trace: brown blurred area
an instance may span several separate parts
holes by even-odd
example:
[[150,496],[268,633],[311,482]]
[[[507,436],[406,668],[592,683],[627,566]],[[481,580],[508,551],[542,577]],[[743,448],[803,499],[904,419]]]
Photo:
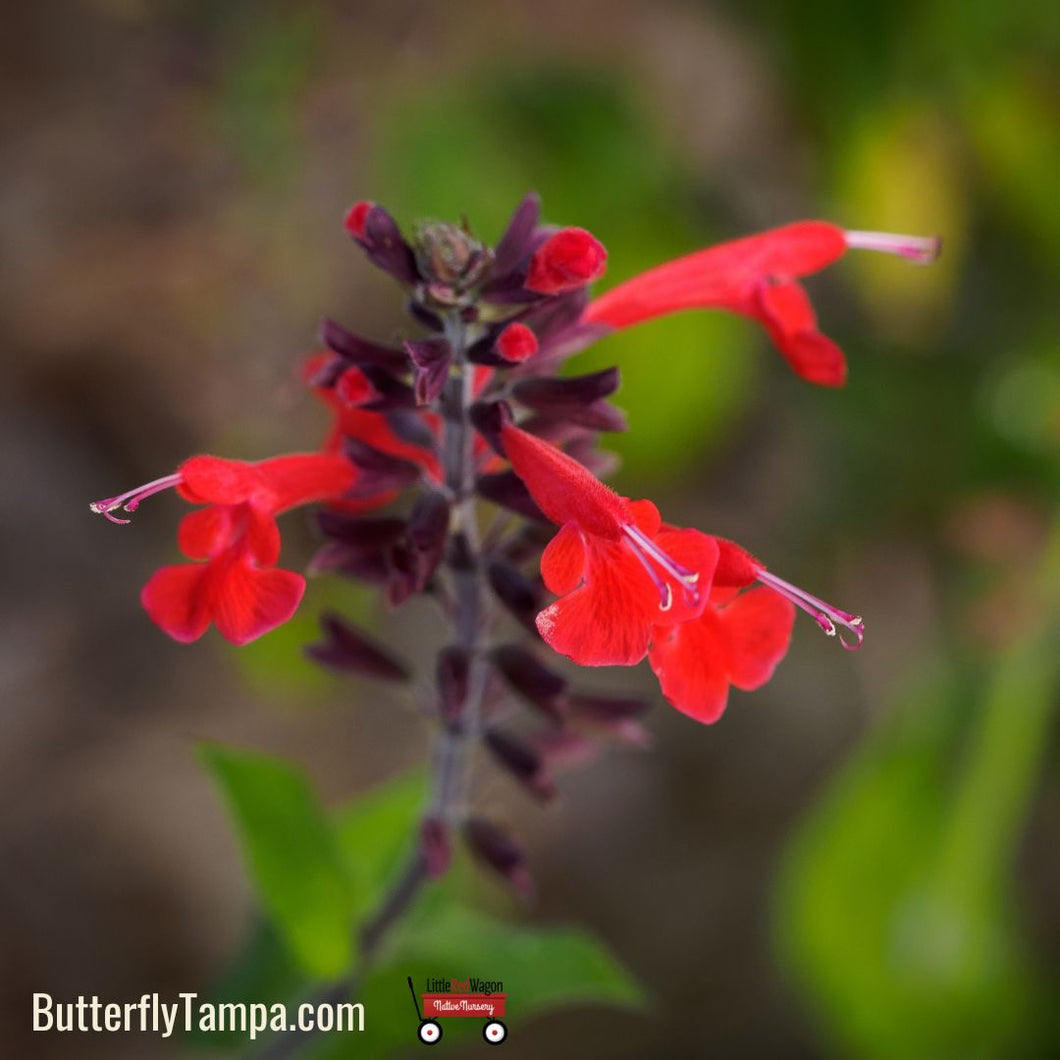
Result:
[[[153,568],[172,559],[178,500],[154,499],[124,528],[90,515],[88,502],[166,473],[198,450],[251,459],[313,447],[324,431],[323,415],[301,391],[295,367],[325,313],[381,338],[401,324],[390,287],[352,254],[338,222],[368,173],[381,100],[422,95],[484,56],[615,65],[638,81],[666,138],[680,143],[693,167],[711,168],[735,212],[748,219],[800,208],[800,179],[810,170],[757,45],[714,9],[675,1],[307,3],[312,67],[289,86],[266,84],[293,155],[274,159],[275,130],[240,127],[232,54],[252,47],[260,12],[250,3],[57,0],[7,5],[0,43],[0,263],[2,534],[3,590],[0,606],[0,1056],[53,1058],[174,1057],[180,1048],[149,1037],[31,1035],[30,992],[121,1000],[207,989],[243,939],[256,914],[231,826],[193,752],[196,740],[213,739],[281,753],[304,765],[329,803],[348,797],[422,757],[423,728],[392,694],[365,687],[310,696],[259,695],[214,633],[190,648],[168,642],[140,611],[137,592]],[[529,806],[499,778],[486,786],[530,847],[542,919],[592,926],[648,989],[656,1008],[647,1018],[587,1009],[542,1019],[507,1043],[508,1056],[736,1056],[789,1060],[820,1055],[820,1043],[779,975],[770,946],[770,890],[784,837],[882,705],[881,683],[938,617],[926,555],[916,541],[898,539],[840,560],[840,600],[875,600],[874,654],[852,663],[805,625],[779,680],[751,698],[737,693],[721,728],[700,728],[660,705],[648,719],[656,744],[647,754],[623,750],[564,780],[558,808]],[[755,526],[785,527],[798,507],[806,429],[771,402],[764,419],[748,418],[698,482],[655,498],[681,524],[714,517],[734,536]],[[308,556],[310,534],[295,515],[284,540],[290,556]],[[791,567],[810,525],[801,520],[776,558]],[[426,611],[400,629],[430,632]],[[649,673],[627,679],[654,696]]]

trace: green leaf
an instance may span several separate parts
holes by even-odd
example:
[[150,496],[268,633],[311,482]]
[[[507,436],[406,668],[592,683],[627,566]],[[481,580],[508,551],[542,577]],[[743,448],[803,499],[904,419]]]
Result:
[[230,806],[240,837],[250,873],[263,905],[299,962],[311,973],[325,978],[346,970],[352,959],[353,894],[348,865],[343,857],[329,821],[303,774],[290,764],[264,754],[209,745],[200,749],[201,758],[215,777]]
[[[386,1057],[415,1046],[418,1021],[406,980],[410,975],[418,994],[423,992],[426,976],[470,976],[503,981],[506,998],[505,1023],[511,1032],[536,1015],[595,1003],[634,1011],[643,1010],[646,1002],[637,983],[600,941],[584,930],[570,927],[544,928],[492,918],[455,903],[443,890],[435,889],[398,930],[391,945],[356,995],[366,1009],[366,1030],[357,1041],[332,1040],[320,1043],[312,1055],[320,1060],[367,1055]],[[483,1020],[452,1018],[443,1022],[443,1045],[481,1036]]]
[[357,798],[335,816],[334,829],[337,841],[350,880],[354,920],[360,922],[370,914],[389,880],[399,871],[417,834],[416,829],[426,796],[426,777],[422,770],[415,770]]

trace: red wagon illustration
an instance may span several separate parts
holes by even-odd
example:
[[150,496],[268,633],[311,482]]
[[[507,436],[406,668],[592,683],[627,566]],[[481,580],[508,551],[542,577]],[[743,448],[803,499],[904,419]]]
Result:
[[462,993],[426,993],[421,995],[423,1003],[422,1010],[410,975],[407,979],[419,1022],[418,1039],[425,1044],[434,1044],[441,1040],[443,1031],[438,1019],[452,1017],[481,1018],[486,1020],[482,1032],[484,1040],[490,1044],[500,1044],[507,1038],[507,1028],[500,1018],[505,1014],[506,994]]

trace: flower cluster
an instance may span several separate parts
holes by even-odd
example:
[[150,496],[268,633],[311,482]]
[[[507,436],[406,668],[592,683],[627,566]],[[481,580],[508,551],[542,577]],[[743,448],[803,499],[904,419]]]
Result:
[[[170,487],[196,508],[181,522],[177,544],[192,563],[161,568],[144,587],[141,600],[150,618],[177,641],[194,641],[212,624],[232,643],[246,643],[289,619],[306,588],[302,575],[276,567],[281,549],[276,516],[297,506],[319,502],[317,525],[324,540],[310,568],[376,584],[395,607],[417,592],[434,597],[452,624],[453,638],[436,663],[437,716],[443,731],[481,739],[496,760],[539,797],[552,794],[551,768],[590,753],[587,729],[642,742],[638,700],[579,693],[549,664],[544,646],[582,666],[631,666],[647,658],[669,703],[702,723],[722,716],[731,686],[750,691],[766,682],[787,650],[797,607],[850,648],[862,643],[863,622],[777,577],[742,547],[706,532],[667,524],[651,501],[623,498],[599,480],[608,463],[596,447],[599,433],[626,429],[625,417],[609,400],[619,386],[618,370],[560,375],[568,359],[604,335],[678,310],[718,308],[757,319],[794,371],[810,382],[836,387],[846,376],[841,349],[818,330],[814,311],[799,280],[841,258],[850,248],[874,249],[926,263],[938,252],[937,240],[850,231],[819,221],[799,222],[694,253],[639,275],[594,299],[588,289],[605,271],[607,253],[585,229],[542,225],[535,195],[520,203],[498,244],[489,248],[462,226],[425,222],[407,239],[387,210],[367,201],[356,204],[345,218],[345,230],[373,264],[390,274],[404,290],[415,333],[399,346],[373,342],[328,319],[321,326],[322,347],[303,364],[304,381],[331,412],[332,425],[318,452],[250,462],[195,456],[170,475],[91,507],[116,523],[148,496]],[[339,615],[323,616],[324,639],[307,650],[324,665],[398,682],[410,678],[406,664]],[[470,846],[517,885],[526,879],[517,849],[486,819],[465,816],[460,822]],[[449,806],[424,819],[422,846],[432,874],[448,864]],[[517,736],[505,724],[512,701],[526,702],[547,720],[544,729]],[[502,617],[506,612],[534,638],[512,636]]]

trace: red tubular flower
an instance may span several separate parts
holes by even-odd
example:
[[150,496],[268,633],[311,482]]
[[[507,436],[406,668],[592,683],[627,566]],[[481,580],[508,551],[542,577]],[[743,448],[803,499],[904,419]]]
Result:
[[562,527],[542,555],[541,568],[546,587],[561,598],[537,615],[537,627],[544,640],[555,650],[582,665],[632,665],[646,657],[654,626],[695,618],[704,607],[718,553],[714,540],[696,531],[663,528],[657,509],[648,501],[631,502],[610,490],[575,460],[536,437],[506,423],[500,434],[509,460],[545,515]]
[[[844,612],[775,576],[744,549],[724,539],[661,524],[657,509],[648,501],[631,502],[617,495],[570,457],[541,440],[507,423],[500,432],[508,458],[543,513],[562,527],[542,555],[541,570],[546,587],[561,598],[537,615],[537,627],[545,642],[581,665],[632,665],[648,655],[665,697],[679,710],[705,723],[714,722],[724,711],[730,685],[749,691],[764,685],[788,649],[796,606],[808,612],[828,635],[835,636],[840,626],[855,634],[854,644],[839,637],[845,648],[857,648],[863,640],[864,626],[860,617]],[[681,589],[680,604],[673,589]]]
[[822,385],[839,386],[846,380],[846,362],[841,350],[818,330],[812,304],[797,278],[815,273],[843,256],[848,248],[870,249],[895,254],[917,263],[928,264],[939,254],[939,239],[844,230],[827,222],[805,220],[711,247],[653,268],[627,281],[590,303],[582,316],[583,324],[622,328],[675,311],[694,308],[721,308],[759,320],[793,369],[806,380]]
[[173,486],[186,501],[206,506],[184,516],[178,531],[178,545],[187,558],[206,562],[162,567],[142,589],[141,601],[152,620],[177,641],[187,643],[198,639],[213,622],[225,638],[235,644],[246,644],[291,618],[306,590],[303,576],[274,567],[280,552],[280,538],[275,518],[288,509],[343,493],[352,486],[356,471],[344,458],[329,454],[298,454],[249,463],[210,456],[192,457],[173,474],[123,495],[94,503],[91,509],[113,521],[128,522],[113,515],[116,510],[135,511],[142,499]]

